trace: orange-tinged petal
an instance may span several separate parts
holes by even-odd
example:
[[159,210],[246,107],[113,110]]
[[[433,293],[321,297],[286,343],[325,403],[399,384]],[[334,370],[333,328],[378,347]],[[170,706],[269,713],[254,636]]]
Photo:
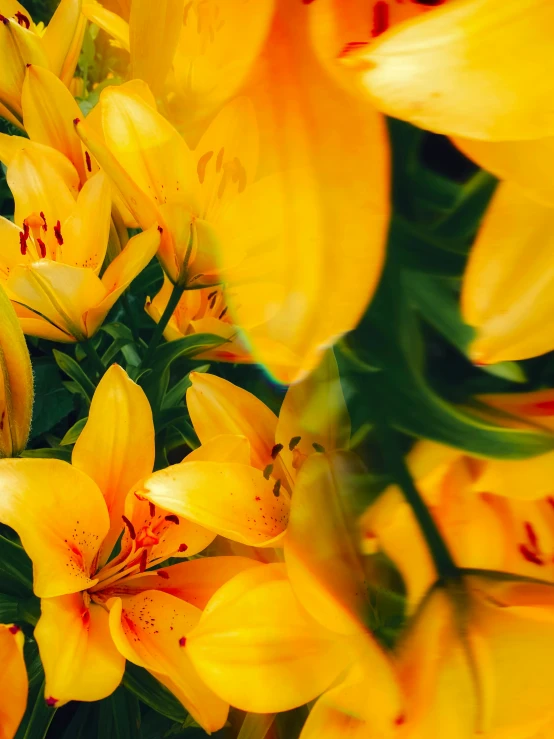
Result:
[[124,512],[126,496],[135,483],[152,472],[155,452],[154,429],[151,409],[144,391],[128,377],[127,373],[115,363],[104,374],[94,394],[89,411],[88,419],[73,449],[72,464],[94,480],[104,495],[111,522],[110,531],[103,548],[103,555],[107,558],[123,527],[122,516]]
[[73,77],[73,73],[78,57],[78,52],[74,57],[73,68],[67,68],[68,57],[72,56],[74,38],[83,33],[81,10],[81,0],[60,0],[58,5],[42,37],[42,46],[48,60],[48,65],[54,74],[60,76],[65,72],[67,82]]
[[271,460],[271,452],[274,445],[277,425],[277,417],[265,404],[252,394],[226,380],[210,374],[192,372],[190,376],[192,384],[187,391],[187,405],[194,428],[202,444],[217,436],[224,434],[239,435],[247,438],[251,446],[251,463],[262,471]]
[[90,307],[99,303],[105,297],[105,290],[102,283],[92,270],[72,266],[48,260],[42,260],[23,267],[16,268],[11,273],[7,283],[7,290],[11,298],[49,321],[56,327],[78,341],[84,340],[88,335],[83,316]]
[[231,462],[226,463],[187,461],[156,472],[142,484],[139,493],[156,505],[235,541],[254,546],[272,545],[273,539],[283,533],[287,526],[289,507],[289,495],[283,488],[275,496],[273,480],[267,480],[259,470],[248,465]]
[[104,289],[104,295],[85,312],[84,321],[88,336],[92,336],[97,331],[111,308],[131,283],[150,262],[155,255],[160,243],[160,234],[158,228],[155,224],[147,230],[134,236],[120,253],[110,264],[102,276],[102,285]]
[[264,713],[288,710],[307,702],[323,692],[347,667],[352,660],[352,654],[345,639],[321,626],[299,604],[289,583],[282,575],[277,579],[272,564],[246,571],[232,579],[213,596],[217,604],[208,605],[198,625],[188,636],[186,648],[198,672],[213,690],[232,705],[244,710]]
[[29,433],[32,415],[33,397],[33,376],[29,353],[25,341],[17,316],[4,290],[0,286],[0,458],[6,456],[16,456],[25,448]]
[[488,460],[474,485],[476,491],[492,493],[498,495],[529,501],[542,499],[550,495],[554,490],[553,478],[554,472],[554,453],[549,453],[521,462],[506,460]]
[[192,663],[186,646],[187,636],[197,623],[201,613],[198,608],[169,594],[151,590],[134,596],[114,599],[110,602],[110,630],[117,647],[127,659],[147,669],[167,685],[166,679],[171,683],[171,689],[196,721],[210,733],[223,727],[227,719],[228,705],[214,694],[203,682]]
[[78,105],[66,87],[55,74],[46,69],[33,65],[28,66],[22,90],[22,104],[25,127],[29,137],[36,141],[50,146],[64,154],[74,164],[82,183],[87,181],[81,142],[75,131],[73,120],[81,115]]
[[115,13],[105,8],[96,0],[83,0],[83,6],[82,10],[87,19],[101,28],[105,31],[117,41],[118,45],[128,51],[130,47],[129,34],[129,25],[126,20]]
[[459,0],[397,27],[361,50],[345,57],[347,63],[357,67],[368,93],[384,112],[436,132],[488,140],[532,139],[552,135],[554,131],[554,110],[550,106],[554,65],[550,49],[550,29],[554,20],[554,6],[547,0],[512,0],[500,3],[495,0]]
[[166,77],[170,69],[179,38],[185,5],[185,0],[160,0],[154,4],[149,0],[133,0],[129,21],[130,50],[131,54],[131,77],[145,80],[156,93],[160,93],[163,89]]
[[211,333],[226,340],[222,345],[196,355],[195,359],[201,359],[237,363],[252,363],[253,359],[237,326],[215,318],[207,317],[192,321],[190,325],[194,333]]
[[351,483],[351,477],[363,467],[354,454],[336,453],[332,455],[314,454],[303,465],[295,483],[285,544],[285,559],[291,584],[299,600],[313,618],[329,629],[346,634],[364,631],[363,620],[369,604],[366,597],[364,569],[356,549],[353,523],[343,502],[349,498],[348,488]]
[[109,518],[101,492],[90,478],[63,461],[52,459],[5,459],[0,466],[0,483],[2,490],[0,501],[0,520],[17,531],[27,553],[33,562],[34,590],[39,597],[50,597],[77,592],[93,585],[96,581],[91,579],[91,568],[103,539],[109,529]]
[[225,434],[211,438],[186,456],[183,461],[185,463],[196,461],[221,462],[233,462],[248,465],[250,464],[251,453],[249,440],[244,436]]
[[[554,333],[549,330],[549,316],[553,307],[554,295],[553,287],[554,275],[550,258],[554,220],[554,208],[548,208],[529,198],[515,185],[507,182],[501,184],[488,210],[477,239],[472,249],[464,277],[462,296],[462,310],[465,321],[477,329],[477,335],[469,350],[472,359],[486,364],[537,356],[554,348]],[[525,258],[531,249],[534,259]]]
[[342,390],[336,361],[333,353],[330,349],[325,355],[320,366],[303,381],[291,386],[287,391],[280,410],[276,433],[276,441],[282,444],[287,449],[292,438],[301,437],[294,448],[306,455],[313,453],[315,444],[322,446],[328,452],[349,447],[350,438],[350,419]]
[[[147,590],[155,590],[162,591],[190,603],[200,609],[204,609],[208,602],[219,588],[236,575],[248,569],[260,567],[261,563],[256,560],[239,556],[216,556],[214,557],[201,557],[170,566],[152,573],[145,573],[129,578],[118,584],[118,590],[129,595]],[[162,575],[155,574],[161,571]]]
[[24,635],[18,626],[11,624],[0,624],[0,661],[2,668],[0,675],[0,689],[2,697],[0,708],[0,739],[13,739],[25,712],[28,692],[28,681],[25,663],[23,655]]
[[41,616],[35,628],[35,634],[45,675],[45,698],[57,708],[71,700],[88,701],[97,701],[109,696],[118,686],[123,676],[126,660],[117,649],[110,634],[108,614],[104,608],[93,603],[86,605],[81,592],[50,598],[42,598],[41,603]]
[[[245,330],[254,357],[280,382],[297,382],[317,366],[325,349],[357,324],[372,295],[381,270],[388,217],[388,152],[382,119],[368,102],[349,94],[322,67],[313,50],[309,30],[309,9],[305,3],[287,0],[278,4],[263,55],[257,66],[256,84],[246,92],[254,104],[260,129],[261,173],[272,173],[271,182],[257,182],[231,203],[221,227],[222,253],[232,252],[237,235],[246,222],[264,237],[252,251],[263,251],[266,275],[252,270],[251,280],[271,283],[261,291],[256,314],[256,331]],[[230,278],[231,314],[239,325],[237,304],[241,303],[241,283]],[[278,357],[290,355],[293,363],[287,368]],[[346,150],[342,142],[350,141]]]

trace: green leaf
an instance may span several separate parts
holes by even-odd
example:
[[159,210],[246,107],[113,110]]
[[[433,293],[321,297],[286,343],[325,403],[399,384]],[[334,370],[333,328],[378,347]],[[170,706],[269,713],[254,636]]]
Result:
[[67,445],[71,445],[75,443],[79,437],[89,417],[84,417],[86,418],[79,419],[65,434],[60,443],[63,446]]
[[172,694],[144,669],[127,662],[125,673],[123,679],[123,686],[144,703],[159,713],[176,722],[183,723],[187,718],[187,713],[181,704]]
[[9,623],[19,623],[24,622],[34,626],[37,622],[40,615],[40,600],[35,596],[23,599],[18,596],[0,594],[0,623],[6,624]]
[[57,366],[51,359],[42,358],[32,360],[35,389],[31,435],[31,440],[36,439],[56,426],[60,421],[68,416],[74,409],[74,403],[70,393],[61,385],[61,375]]
[[32,593],[33,574],[31,561],[21,545],[0,534],[0,589],[2,592],[18,596],[29,597]]
[[154,414],[154,424],[157,434],[169,426],[175,424],[179,429],[188,420],[188,410],[183,406],[179,407],[175,407],[162,410]]
[[152,364],[154,371],[158,371],[160,367],[166,367],[178,358],[189,357],[193,357],[198,354],[228,342],[220,336],[213,334],[199,333],[190,335],[177,340],[165,343],[156,350]]
[[44,695],[44,673],[40,659],[36,642],[30,640],[26,640],[24,652],[29,682],[29,694],[26,712],[14,739],[44,739],[56,712],[56,708],[47,706]]
[[79,387],[81,394],[90,405],[95,390],[95,386],[79,364],[69,355],[54,349],[53,350],[53,355],[56,362],[62,371],[72,379]]
[[139,702],[136,696],[120,685],[113,694],[99,703],[98,739],[103,739],[107,736],[111,739],[141,739],[141,718]]
[[71,450],[65,449],[58,447],[44,447],[46,448],[32,449],[27,449],[20,455],[27,458],[49,458],[60,459],[69,462],[71,461]]

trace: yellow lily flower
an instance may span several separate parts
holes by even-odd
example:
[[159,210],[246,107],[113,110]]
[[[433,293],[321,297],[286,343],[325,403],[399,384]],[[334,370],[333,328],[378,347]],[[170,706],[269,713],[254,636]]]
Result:
[[8,169],[7,179],[15,200],[15,223],[0,218],[0,280],[13,303],[25,333],[59,341],[71,342],[84,340],[95,333],[118,298],[138,273],[149,263],[159,246],[160,235],[156,226],[130,240],[124,250],[113,260],[100,279],[99,274],[104,260],[109,234],[111,206],[109,185],[103,173],[95,174],[78,193],[78,173],[68,160],[58,152],[48,147],[34,143],[27,148],[22,146],[13,156]]
[[0,707],[0,739],[13,739],[25,712],[28,690],[28,682],[26,668],[23,654],[24,636],[20,628],[13,624],[0,624],[0,663],[2,667],[0,674],[0,689],[3,697]]
[[87,19],[81,14],[81,0],[61,0],[46,29],[42,29],[34,23],[25,8],[16,0],[1,0],[0,5],[0,66],[3,71],[0,87],[0,114],[20,128],[22,112],[21,97],[27,63],[47,68],[67,86],[70,84],[78,60]]
[[29,433],[32,415],[33,397],[33,373],[29,354],[17,316],[4,290],[0,287],[0,457],[16,456],[25,448]]
[[[219,377],[205,373],[190,373],[191,386],[187,391],[187,405],[194,428],[202,445],[185,458],[184,462],[155,473],[143,483],[141,494],[153,503],[186,517],[234,541],[254,547],[273,547],[281,544],[288,523],[290,499],[298,473],[308,456],[347,447],[350,434],[350,423],[333,354],[329,351],[319,369],[304,381],[289,388],[282,405],[279,418],[254,395]],[[229,461],[224,470],[218,463]]]
[[[388,220],[388,152],[383,122],[370,105],[349,93],[323,66],[311,40],[310,7],[303,3],[277,2],[271,28],[258,63],[254,81],[216,117],[192,152],[176,131],[144,101],[109,88],[102,93],[103,123],[107,149],[83,126],[78,126],[83,141],[126,198],[127,205],[144,229],[161,214],[164,236],[159,255],[166,272],[174,284],[198,276],[225,281],[231,319],[242,328],[253,356],[281,382],[296,382],[317,366],[325,349],[356,325],[374,291],[383,260],[385,233]],[[194,262],[194,253],[204,256],[202,268]],[[260,157],[256,130],[260,130]]]
[[[172,691],[190,713],[208,731],[217,731],[226,721],[228,706],[203,684],[184,649],[188,633],[198,620],[203,606],[219,586],[239,572],[260,566],[253,560],[223,557],[184,562],[161,569],[150,569],[171,557],[187,557],[202,551],[216,535],[187,520],[151,504],[131,490],[152,469],[154,458],[154,430],[151,411],[145,393],[115,364],[101,379],[92,401],[88,421],[73,450],[72,464],[52,459],[4,460],[0,465],[0,520],[16,530],[34,566],[34,591],[41,599],[41,616],[34,630],[46,676],[45,695],[48,704],[59,706],[71,700],[96,701],[109,695],[122,680],[125,658],[145,668]],[[114,545],[122,534],[120,551],[110,559]]]
[[[552,271],[550,255],[551,234],[554,221],[554,208],[545,206],[527,196],[517,185],[507,182],[500,185],[486,214],[480,231],[471,251],[463,282],[461,304],[464,321],[477,329],[477,334],[469,349],[470,357],[476,362],[486,364],[509,360],[524,359],[546,353],[554,348],[554,336],[549,330],[548,318],[553,307],[552,288]],[[529,248],[533,250],[533,259],[528,259]]]

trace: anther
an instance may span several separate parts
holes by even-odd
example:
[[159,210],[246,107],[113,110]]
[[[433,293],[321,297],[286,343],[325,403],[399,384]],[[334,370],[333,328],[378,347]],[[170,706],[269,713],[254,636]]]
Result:
[[301,436],[294,436],[296,437],[292,437],[290,441],[288,446],[290,451],[293,451],[298,444],[301,440]]
[[80,122],[80,118],[76,117],[78,118],[73,119],[73,123],[74,125],[78,125],[81,121]]
[[165,516],[165,520],[172,523],[179,525],[179,519],[177,515],[173,514],[170,514]]
[[28,236],[27,236],[22,232],[21,231],[19,235],[20,243],[20,250],[22,255],[26,255],[27,251],[27,240]]
[[131,540],[135,540],[136,536],[136,533],[133,525],[131,521],[124,515],[122,515],[123,523],[127,526]]
[[389,8],[387,2],[379,1],[374,4],[373,9],[373,21],[372,36],[377,37],[388,29],[389,25]]
[[529,522],[525,522],[524,525],[527,536],[530,543],[533,549],[538,550],[538,538],[536,533],[533,527]]
[[207,298],[208,300],[212,300],[213,299],[216,294],[217,296],[217,290],[214,290],[214,291],[208,294]]
[[58,244],[61,246],[64,242],[61,232],[61,224],[59,219],[54,227],[54,234]]
[[88,172],[91,172],[92,170],[91,158],[89,152],[87,151],[85,151],[85,155],[86,165]]
[[263,472],[263,477],[268,481],[273,471],[273,464],[268,464],[265,468]]
[[223,319],[223,318],[226,314],[228,310],[228,307],[225,307],[221,312],[219,315],[219,320]]
[[0,22],[1,22],[5,25],[9,25],[9,19],[5,16],[1,14],[0,15]]
[[43,223],[42,227],[45,232],[48,230],[47,222],[45,217],[44,212],[41,211],[39,215],[43,222]]
[[271,451],[271,458],[275,460],[283,448],[283,444],[278,443],[274,445]]
[[320,444],[316,442],[312,443],[312,446],[316,452],[320,453],[324,453],[325,452],[325,448]]
[[519,546],[519,550],[524,559],[534,564],[542,566],[545,564],[540,557],[536,553],[531,551],[524,543]]
[[216,173],[219,173],[221,169],[223,163],[224,151],[224,147],[223,149],[222,147],[218,153],[216,161]]
[[150,501],[148,501],[150,517],[154,517],[156,512],[155,505]]
[[158,225],[157,229],[161,235],[163,233],[163,229],[162,227]]
[[1,432],[4,428],[4,423],[6,411],[4,409],[0,417],[0,430]]
[[26,15],[19,11],[15,13],[15,16],[17,20],[19,25],[23,26],[27,29],[31,28],[30,27],[30,20]]
[[169,579],[169,575],[166,571],[162,570],[156,570],[156,575],[162,578],[163,579]]
[[275,497],[279,497],[280,493],[281,483],[281,481],[282,480],[278,479],[275,484],[273,488],[273,493]]
[[197,166],[197,172],[200,185],[204,183],[206,167],[213,155],[213,151],[208,151],[200,157]]
[[37,238],[37,243],[39,247],[40,250],[40,254],[41,258],[45,258],[47,252],[45,243],[39,238]]

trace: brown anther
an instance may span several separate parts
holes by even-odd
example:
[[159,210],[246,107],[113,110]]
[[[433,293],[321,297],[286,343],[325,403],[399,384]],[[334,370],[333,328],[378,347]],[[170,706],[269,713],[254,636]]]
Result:
[[5,16],[1,14],[0,15],[0,22],[4,24],[5,25],[9,25],[9,19]]
[[22,255],[26,255],[27,251],[27,242],[28,236],[27,236],[22,232],[21,231],[19,235],[20,243],[20,250]]
[[19,25],[23,26],[27,29],[31,28],[30,27],[30,20],[25,14],[20,11],[19,11],[15,13],[15,17],[17,20]]
[[45,233],[48,229],[47,222],[45,217],[44,212],[41,211],[39,215],[43,222],[42,228]]
[[14,624],[13,624],[8,629],[10,633],[15,635],[21,631],[21,629],[18,625]]
[[73,119],[73,123],[74,125],[78,125],[81,121],[80,122],[80,118],[76,117],[78,118]]
[[320,453],[324,453],[325,452],[325,448],[320,444],[316,442],[312,443],[312,446],[316,452]]
[[139,567],[139,571],[142,573],[146,570],[148,554],[146,549],[144,549],[141,554]]
[[179,545],[178,552],[181,553],[182,553],[188,550],[188,545],[184,543],[183,543]]
[[89,152],[87,151],[85,151],[85,157],[86,165],[88,172],[91,172],[92,170],[91,158]]
[[165,516],[165,520],[172,523],[179,525],[179,519],[177,515],[173,514],[170,514]]
[[273,464],[268,464],[265,468],[263,472],[263,477],[268,481],[273,471]]
[[186,637],[182,636],[179,640],[179,644],[182,648],[183,647],[186,645]]
[[278,479],[275,484],[273,488],[273,493],[275,497],[279,497],[280,493],[281,483],[281,481],[282,480]]
[[219,315],[219,320],[223,319],[226,314],[228,310],[228,307],[225,307],[221,312]]
[[42,239],[38,238],[36,239],[37,243],[39,247],[40,253],[41,258],[45,258],[47,253],[46,246]]
[[156,570],[156,575],[162,578],[163,579],[169,579],[169,575],[166,571],[162,570]]
[[301,436],[294,436],[296,437],[292,437],[289,443],[288,447],[290,451],[293,451],[298,444],[301,440]]
[[283,448],[283,444],[278,443],[274,445],[271,451],[271,458],[275,460]]
[[211,300],[209,306],[212,311],[215,306],[215,303],[217,299],[217,293],[216,293]]
[[49,707],[54,707],[58,701],[59,700],[53,697],[49,697],[45,699],[46,705]]
[[124,523],[128,529],[130,538],[134,541],[136,537],[136,533],[133,525],[131,521],[124,515],[122,515],[122,518]]
[[54,227],[54,234],[58,244],[61,246],[64,242],[61,232],[61,224],[59,219]]
[[216,290],[215,290],[208,294],[207,298],[208,300],[212,300],[215,295],[216,295],[218,291]]
[[149,509],[149,513],[152,518],[154,517],[156,512],[155,505],[150,501],[148,501]]

